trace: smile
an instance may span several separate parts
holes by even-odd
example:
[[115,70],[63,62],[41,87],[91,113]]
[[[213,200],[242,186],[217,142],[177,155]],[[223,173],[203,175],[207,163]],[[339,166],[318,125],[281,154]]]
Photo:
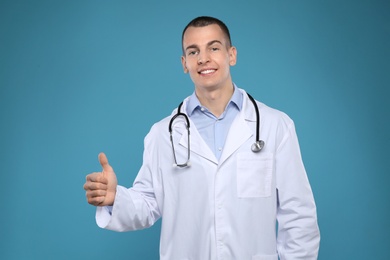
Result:
[[205,75],[213,73],[217,70],[214,69],[206,69],[208,70],[203,70],[198,73]]

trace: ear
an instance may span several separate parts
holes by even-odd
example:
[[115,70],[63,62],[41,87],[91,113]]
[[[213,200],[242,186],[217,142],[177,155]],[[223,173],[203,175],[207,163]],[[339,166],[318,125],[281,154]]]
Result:
[[230,66],[234,66],[236,64],[237,58],[237,50],[233,45],[231,48],[230,46],[229,53],[229,64]]
[[186,60],[184,56],[181,56],[181,62],[183,67],[184,73],[188,73],[188,70],[186,66]]

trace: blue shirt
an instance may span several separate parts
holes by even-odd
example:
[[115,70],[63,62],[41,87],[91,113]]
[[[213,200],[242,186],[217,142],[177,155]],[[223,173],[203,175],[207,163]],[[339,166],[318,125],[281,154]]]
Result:
[[188,116],[191,118],[201,136],[213,152],[218,160],[221,156],[227,135],[231,125],[233,121],[236,116],[240,111],[242,107],[243,99],[242,93],[238,91],[235,85],[233,94],[224,111],[218,118],[207,109],[207,107],[202,106],[194,91],[188,102],[186,111]]

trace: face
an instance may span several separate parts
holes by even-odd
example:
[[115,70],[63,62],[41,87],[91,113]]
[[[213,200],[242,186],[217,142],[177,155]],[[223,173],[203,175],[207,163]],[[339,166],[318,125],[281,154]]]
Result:
[[230,72],[230,66],[234,66],[236,63],[236,57],[237,53],[235,47],[229,47],[227,39],[218,25],[213,24],[202,27],[189,27],[186,31],[183,38],[183,44],[184,54],[181,59],[183,67],[185,73],[189,73],[191,78],[194,83],[197,90],[212,90],[226,88],[231,88],[232,82]]

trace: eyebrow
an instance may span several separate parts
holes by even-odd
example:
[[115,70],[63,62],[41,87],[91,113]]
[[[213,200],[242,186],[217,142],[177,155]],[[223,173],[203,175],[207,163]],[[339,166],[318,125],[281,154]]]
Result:
[[[221,41],[217,40],[214,40],[209,42],[208,41],[207,46],[210,46],[216,43],[218,43],[222,45],[223,45]],[[187,51],[189,49],[193,49],[193,48],[197,49],[200,47],[196,44],[192,44],[192,45],[187,46],[185,50]]]

